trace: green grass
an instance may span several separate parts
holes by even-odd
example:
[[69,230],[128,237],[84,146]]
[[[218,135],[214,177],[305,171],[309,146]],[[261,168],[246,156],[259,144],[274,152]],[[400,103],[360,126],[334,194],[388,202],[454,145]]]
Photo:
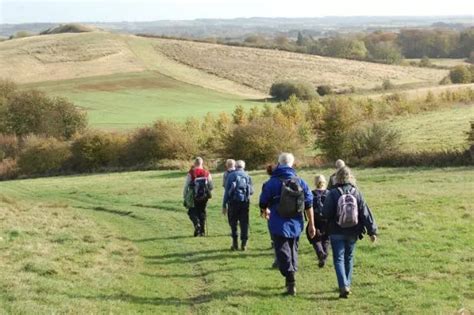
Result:
[[401,150],[406,151],[435,150],[461,149],[467,146],[467,137],[466,132],[470,131],[470,121],[474,121],[474,105],[461,105],[453,108],[402,117],[397,117],[389,124],[401,132]]
[[255,101],[247,100],[240,97],[218,92],[182,82],[163,75],[157,72],[147,71],[148,72],[120,74],[79,79],[28,84],[23,86],[37,88],[53,95],[66,97],[76,104],[88,111],[89,122],[92,127],[108,129],[128,129],[150,124],[159,118],[173,120],[182,121],[190,117],[201,117],[209,113],[232,112],[236,105],[240,104],[247,108],[263,103]]
[[[338,300],[332,262],[323,270],[317,269],[314,253],[305,238],[301,239],[297,298],[282,297],[283,280],[278,271],[270,269],[272,258],[266,224],[259,218],[254,197],[251,212],[251,235],[248,252],[230,252],[229,227],[220,213],[221,186],[217,185],[215,197],[209,204],[209,236],[205,238],[192,238],[192,226],[181,204],[181,192],[184,174],[180,172],[158,171],[23,180],[0,183],[0,268],[0,313],[107,313],[212,314],[271,313],[285,314],[330,313],[397,313],[452,314],[461,309],[474,310],[473,229],[474,170],[470,168],[424,169],[357,169],[356,173],[361,188],[377,219],[380,229],[380,240],[373,246],[365,239],[357,243],[353,296],[348,300]],[[262,172],[252,173],[258,191],[267,176]],[[330,169],[301,172],[308,181],[319,172],[329,175]],[[215,180],[220,183],[221,177],[216,174]]]

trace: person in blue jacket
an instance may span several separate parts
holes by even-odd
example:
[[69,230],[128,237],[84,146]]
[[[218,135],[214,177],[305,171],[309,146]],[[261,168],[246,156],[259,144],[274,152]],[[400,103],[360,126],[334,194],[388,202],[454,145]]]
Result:
[[247,249],[249,222],[249,215],[250,197],[254,192],[251,178],[247,172],[245,172],[245,162],[239,159],[236,163],[236,169],[228,174],[225,183],[225,190],[223,200],[223,204],[222,213],[228,216],[228,221],[231,228],[232,243],[231,248],[232,251],[238,250],[238,226],[240,223],[241,239],[241,250],[244,251]]
[[316,232],[314,222],[312,205],[313,201],[313,196],[306,182],[296,175],[296,171],[292,168],[294,161],[294,156],[290,153],[282,153],[279,157],[277,166],[273,171],[271,177],[263,187],[260,197],[259,205],[261,210],[261,215],[269,221],[270,232],[271,232],[280,271],[285,278],[286,290],[287,295],[296,295],[296,283],[295,274],[298,268],[298,248],[299,238],[304,228],[304,223],[303,212],[294,217],[286,218],[280,216],[277,209],[279,205],[283,182],[284,180],[295,179],[298,181],[304,193],[304,207],[308,220],[308,232],[312,239]]
[[[340,293],[339,298],[347,298],[351,292],[351,288],[354,260],[353,256],[357,239],[362,238],[363,234],[367,232],[372,242],[376,242],[377,228],[373,216],[356,184],[355,179],[351,171],[348,167],[344,166],[336,172],[335,181],[335,188],[331,189],[325,200],[323,208],[323,216],[328,219],[328,232],[330,239],[333,255],[333,259]],[[340,200],[343,194],[355,197],[353,205],[357,205],[357,217],[355,211],[353,216],[358,221],[352,220],[354,225],[343,227],[341,225],[344,211],[342,210],[343,200]]]

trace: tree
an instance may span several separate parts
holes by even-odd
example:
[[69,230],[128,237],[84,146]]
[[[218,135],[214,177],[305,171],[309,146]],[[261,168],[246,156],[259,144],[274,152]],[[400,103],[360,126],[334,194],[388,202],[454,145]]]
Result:
[[309,83],[305,82],[291,81],[283,81],[272,84],[270,90],[270,95],[278,100],[284,101],[289,99],[293,94],[299,99],[304,100],[308,100],[315,99],[316,95],[314,87]]
[[246,115],[245,110],[242,105],[237,105],[232,114],[233,123],[237,125],[241,125],[245,124],[248,120]]
[[305,44],[305,39],[302,33],[300,32],[298,32],[298,34],[296,44],[299,46],[304,46]]
[[470,83],[472,79],[470,69],[462,65],[459,65],[450,71],[450,78],[453,84],[454,83]]

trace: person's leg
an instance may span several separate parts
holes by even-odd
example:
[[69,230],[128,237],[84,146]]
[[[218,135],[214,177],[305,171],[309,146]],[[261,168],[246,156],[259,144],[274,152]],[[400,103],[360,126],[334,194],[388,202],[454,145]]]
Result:
[[240,216],[239,219],[240,223],[241,235],[241,248],[242,250],[246,250],[248,240],[249,222],[249,203],[244,203],[241,208],[239,212]]
[[194,236],[198,236],[199,232],[200,232],[200,228],[198,216],[196,207],[189,208],[188,215],[193,224],[194,228]]
[[237,228],[238,218],[238,214],[237,210],[233,204],[229,204],[228,215],[228,219],[231,230],[231,234],[232,240],[231,250],[237,250],[238,248],[238,233]]
[[345,271],[347,282],[345,287],[350,288],[352,282],[352,278],[354,262],[354,253],[356,242],[356,238],[351,238],[346,240],[345,241],[344,261],[345,267]]
[[274,256],[274,260],[272,264],[272,268],[278,268],[278,259],[277,259],[275,246],[274,237],[271,232],[269,222],[267,222],[267,226],[268,230],[271,240],[271,248],[273,252]]
[[203,202],[201,203],[200,203],[196,206],[198,215],[199,223],[200,228],[199,233],[202,237],[203,236],[205,235],[206,211],[207,202]]
[[286,278],[293,270],[291,259],[291,250],[288,239],[282,236],[277,235],[273,235],[273,239],[275,248],[276,256],[278,260],[279,269],[281,274]]
[[331,235],[330,240],[333,253],[333,258],[336,275],[339,289],[342,290],[346,287],[347,281],[345,269],[344,259],[345,243],[344,239],[339,235]]

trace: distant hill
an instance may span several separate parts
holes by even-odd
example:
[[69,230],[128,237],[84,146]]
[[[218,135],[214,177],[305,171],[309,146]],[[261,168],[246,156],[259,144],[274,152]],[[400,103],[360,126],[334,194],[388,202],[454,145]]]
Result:
[[389,79],[394,85],[411,84],[424,86],[435,85],[447,74],[447,70],[377,64],[365,62],[300,54],[273,50],[237,47],[177,40],[147,38],[97,31],[77,34],[67,33],[28,37],[0,43],[0,77],[10,78],[20,83],[70,79],[113,74],[146,71],[155,71],[180,81],[224,92],[240,95],[267,95],[270,85],[277,80],[305,80],[315,85],[328,84],[338,88],[349,88],[370,89],[381,85],[384,79]]
[[67,33],[79,33],[96,31],[98,30],[96,27],[87,25],[79,24],[63,24],[61,25],[49,28],[41,32],[40,31],[40,35],[54,34]]

